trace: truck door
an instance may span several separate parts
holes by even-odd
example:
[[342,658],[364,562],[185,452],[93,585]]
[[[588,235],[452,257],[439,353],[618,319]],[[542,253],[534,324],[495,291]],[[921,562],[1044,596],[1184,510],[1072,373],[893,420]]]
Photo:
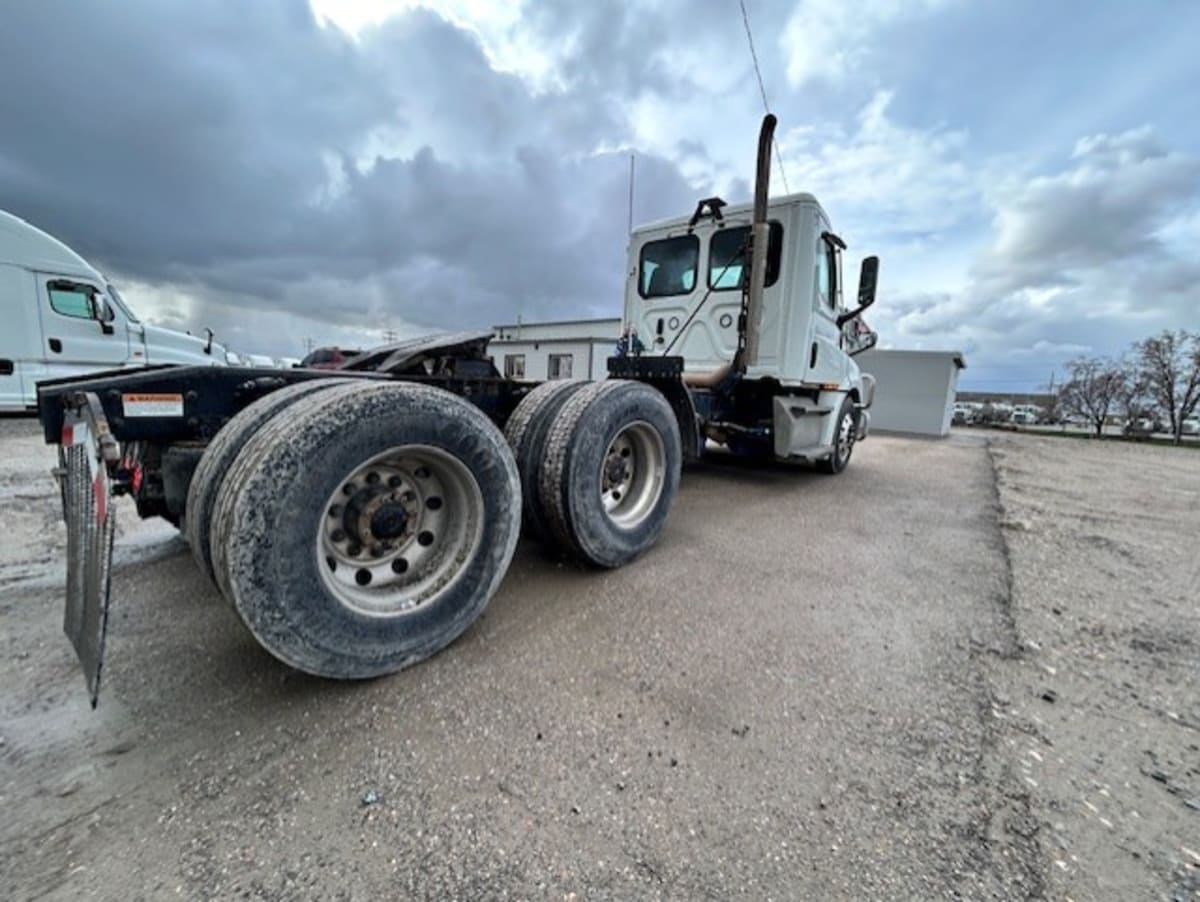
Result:
[[128,331],[123,321],[118,322],[114,308],[108,301],[101,288],[88,280],[40,273],[38,279],[41,298],[41,317],[44,357],[47,362],[47,376],[53,378],[124,366],[128,358]]
[[840,383],[845,375],[846,365],[844,353],[841,349],[841,331],[837,323],[841,305],[841,288],[840,255],[837,247],[822,235],[828,227],[818,220],[815,254],[815,289],[813,293],[813,333],[809,356],[806,381],[816,383]]

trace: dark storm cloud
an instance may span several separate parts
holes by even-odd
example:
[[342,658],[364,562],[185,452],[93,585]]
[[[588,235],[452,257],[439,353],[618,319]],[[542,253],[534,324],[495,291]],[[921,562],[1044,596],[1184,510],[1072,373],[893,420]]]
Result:
[[[31,220],[119,275],[144,284],[185,286],[202,309],[172,308],[179,324],[217,321],[232,327],[260,312],[285,311],[345,325],[395,321],[431,326],[484,326],[516,316],[566,316],[620,308],[628,157],[623,153],[591,153],[596,146],[622,146],[628,134],[615,107],[585,85],[535,94],[516,76],[495,72],[474,36],[421,9],[365,31],[359,41],[316,23],[304,0],[174,3],[132,0],[118,6],[53,2],[13,5],[0,32],[0,82],[21,89],[0,91],[0,206]],[[648,217],[684,211],[696,194],[670,162],[649,158],[640,165],[639,213]]]

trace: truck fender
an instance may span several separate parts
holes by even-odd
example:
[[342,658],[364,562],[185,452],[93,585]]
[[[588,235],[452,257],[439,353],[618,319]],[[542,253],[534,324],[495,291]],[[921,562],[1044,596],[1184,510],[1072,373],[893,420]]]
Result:
[[670,380],[642,380],[664,395],[676,416],[680,432],[684,462],[692,462],[698,460],[704,447],[700,419],[697,414],[690,392],[681,382]]

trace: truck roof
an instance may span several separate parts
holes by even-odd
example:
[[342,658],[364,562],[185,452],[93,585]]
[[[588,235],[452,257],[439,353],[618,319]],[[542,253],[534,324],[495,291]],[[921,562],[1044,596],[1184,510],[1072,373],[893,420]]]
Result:
[[[691,214],[642,224],[634,227],[633,234],[655,232],[673,228],[686,228],[691,218]],[[768,210],[796,204],[812,204],[820,208],[820,203],[813,194],[802,192],[770,198],[768,202]],[[728,204],[722,208],[722,214],[727,217],[753,214],[753,202],[737,204]]]
[[56,273],[73,274],[96,279],[102,278],[98,271],[83,258],[64,243],[13,214],[0,210],[0,263]]

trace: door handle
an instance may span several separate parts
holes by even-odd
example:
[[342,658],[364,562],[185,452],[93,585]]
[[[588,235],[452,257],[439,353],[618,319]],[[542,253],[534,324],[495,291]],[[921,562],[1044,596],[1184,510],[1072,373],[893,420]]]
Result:
[[49,338],[48,342],[50,350],[55,353],[62,353],[62,343],[60,339],[54,338]]

